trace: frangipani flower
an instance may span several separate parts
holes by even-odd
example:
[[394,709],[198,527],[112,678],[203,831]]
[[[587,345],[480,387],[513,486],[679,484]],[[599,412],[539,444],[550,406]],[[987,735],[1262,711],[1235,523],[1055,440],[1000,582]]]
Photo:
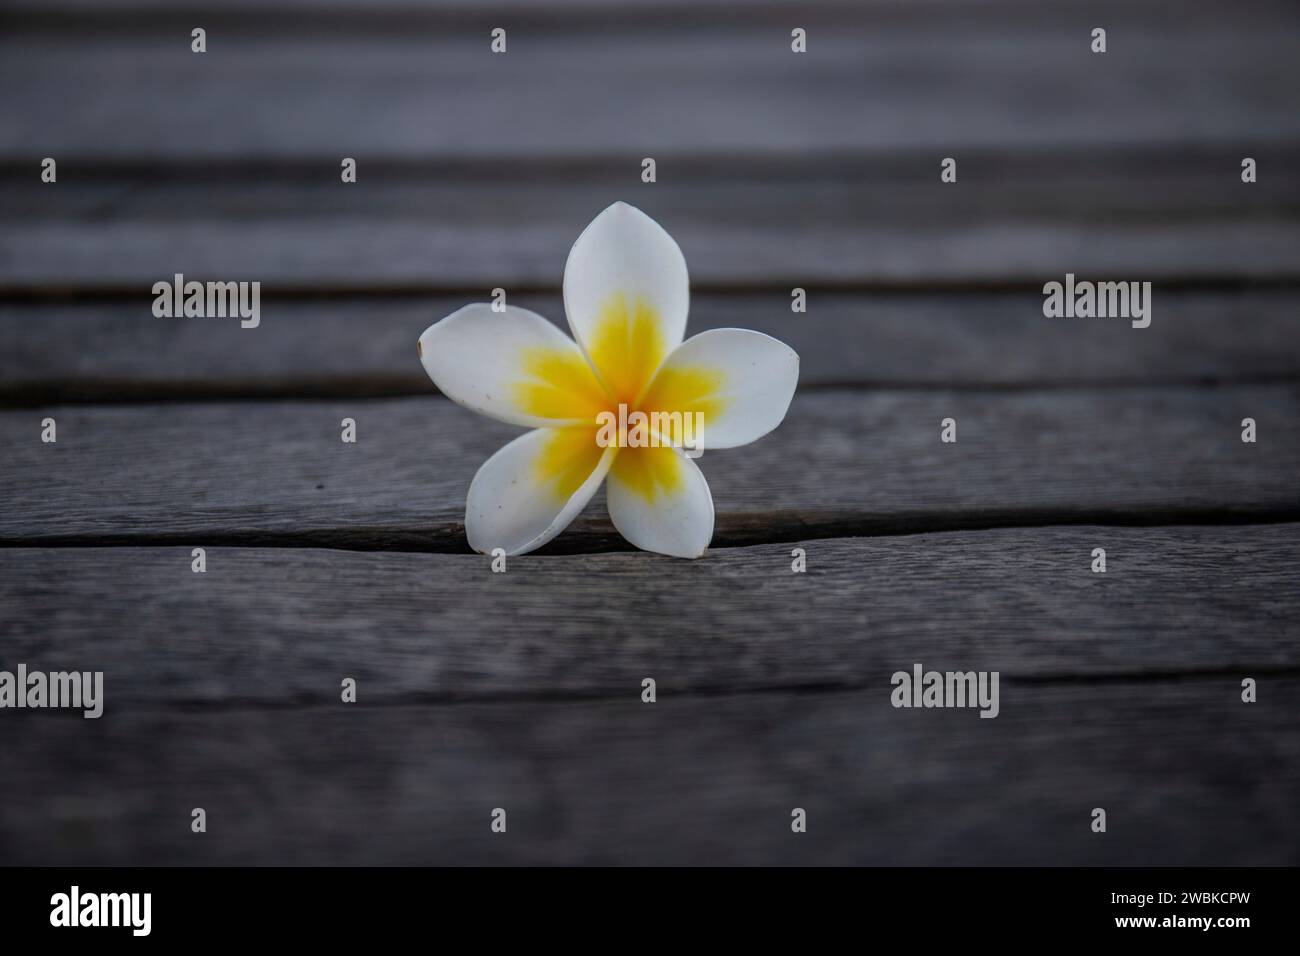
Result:
[[[620,533],[638,548],[679,557],[700,557],[711,540],[715,514],[708,483],[684,447],[660,428],[627,429],[626,424],[639,411],[662,426],[673,414],[703,422],[702,446],[709,449],[739,447],[762,437],[782,422],[798,381],[798,355],[771,336],[743,329],[712,329],[683,342],[689,299],[688,273],[682,251],[666,231],[641,211],[619,201],[605,210],[579,236],[568,256],[563,283],[564,303],[573,340],[537,313],[507,305],[502,312],[485,303],[467,305],[426,329],[418,343],[423,366],[441,391],[461,405],[497,420],[533,429],[500,449],[477,471],[468,491],[465,524],[470,546],[484,554],[499,548],[511,555],[529,552],[549,542],[579,514],[606,479],[609,517]],[[617,429],[601,428],[622,412]]]

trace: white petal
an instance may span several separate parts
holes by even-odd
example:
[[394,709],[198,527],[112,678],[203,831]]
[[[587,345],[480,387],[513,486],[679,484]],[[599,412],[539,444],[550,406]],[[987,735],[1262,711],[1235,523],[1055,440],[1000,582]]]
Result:
[[572,333],[605,385],[619,399],[632,403],[662,361],[683,339],[689,305],[689,283],[686,262],[678,245],[662,227],[638,209],[619,201],[606,209],[582,232],[568,255],[563,282],[565,308]]
[[687,340],[672,353],[659,372],[641,404],[645,411],[700,413],[704,449],[729,448],[751,443],[776,428],[785,416],[798,382],[799,355],[781,341],[759,332],[730,328],[706,331]]
[[[466,506],[466,533],[471,548],[485,555],[500,547],[509,555],[526,553],[544,545],[562,531],[588,503],[609,470],[616,450],[596,448],[594,431],[585,429],[538,429],[522,435],[499,450],[479,469],[470,485]],[[568,481],[555,473],[557,468],[568,468]],[[584,440],[591,443],[588,451]]]
[[665,447],[644,447],[621,449],[608,475],[607,502],[612,522],[623,537],[639,548],[676,557],[695,558],[703,554],[712,538],[714,519],[714,507],[707,482],[696,464],[676,449]]
[[608,403],[579,349],[560,329],[534,312],[510,306],[500,313],[484,302],[463,307],[428,328],[418,340],[419,355],[426,372],[444,394],[469,409],[510,424],[534,427],[593,422],[596,411]]

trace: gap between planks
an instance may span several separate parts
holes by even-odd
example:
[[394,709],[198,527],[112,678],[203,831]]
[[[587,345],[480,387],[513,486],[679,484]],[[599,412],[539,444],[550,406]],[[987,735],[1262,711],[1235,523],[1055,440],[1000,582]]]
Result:
[[[1053,688],[1083,685],[1105,687],[1128,685],[1211,684],[1224,680],[1235,683],[1248,671],[1252,678],[1288,679],[1300,677],[1300,666],[1209,667],[1159,670],[1152,669],[1081,674],[999,675],[999,685]],[[417,693],[409,692],[356,700],[347,706],[362,709],[436,708],[486,704],[516,704],[615,703],[628,700],[629,691],[567,689],[554,691]],[[219,700],[171,698],[129,702],[131,713],[144,715],[171,712],[202,714],[333,711],[339,706],[336,696],[302,696],[276,700],[232,697]],[[671,698],[676,701],[759,697],[772,699],[806,696],[826,698],[888,687],[882,680],[841,680],[736,687],[728,684],[696,685],[671,691]]]
[[[772,294],[788,297],[793,286],[805,288],[808,293],[855,294],[941,295],[1031,293],[1042,296],[1042,282],[1023,276],[884,276],[839,279],[822,275],[806,280],[792,274],[780,279],[691,279],[691,294],[727,296]],[[365,280],[331,285],[328,278],[306,284],[273,280],[260,281],[263,293],[280,299],[319,302],[362,299],[398,300],[434,296],[476,296],[475,302],[489,298],[490,286],[481,281],[466,282],[381,280],[372,284]],[[99,303],[153,303],[150,282],[133,281],[113,282],[91,281],[69,284],[33,280],[0,278],[0,305],[85,305]],[[1243,275],[1224,273],[1196,275],[1179,272],[1162,273],[1158,266],[1144,270],[1143,275],[1162,290],[1182,292],[1290,292],[1300,289],[1300,281],[1292,274]],[[527,280],[507,284],[510,294],[558,296],[561,289],[552,283]],[[1049,269],[1042,271],[1043,281],[1060,280],[1061,275]]]
[[[190,385],[167,382],[34,381],[14,384],[0,383],[0,411],[80,406],[256,403],[267,401],[352,401],[363,402],[422,397],[446,400],[433,384],[412,383],[408,377],[331,378],[278,382],[208,382]],[[799,385],[799,392],[914,392],[989,393],[1082,392],[1148,389],[1226,388],[1300,384],[1300,371],[1290,373],[1229,375],[1208,374],[1157,380],[1121,379],[1105,381],[1078,380],[940,383],[917,380],[840,381],[829,380]]]
[[[925,514],[845,517],[818,519],[805,515],[721,514],[709,551],[860,538],[899,537],[932,534],[959,534],[978,531],[1079,527],[1122,528],[1230,527],[1284,525],[1300,522],[1300,507],[1289,508],[1262,508],[1234,511],[1216,508],[1081,510],[1073,513],[1052,509],[986,509],[974,514]],[[48,548],[231,547],[276,550],[327,550],[390,553],[409,553],[485,557],[469,548],[463,525],[453,524],[445,527],[407,530],[328,528],[287,531],[142,533],[134,534],[75,534],[40,537],[0,536],[0,549]],[[604,519],[581,517],[548,544],[526,556],[532,558],[639,552]]]

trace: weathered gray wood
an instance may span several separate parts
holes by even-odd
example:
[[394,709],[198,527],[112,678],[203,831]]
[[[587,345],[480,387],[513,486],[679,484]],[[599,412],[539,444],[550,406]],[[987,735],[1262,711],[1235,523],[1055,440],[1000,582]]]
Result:
[[585,226],[585,211],[570,208],[585,196],[608,195],[700,220],[720,219],[754,228],[786,227],[788,235],[807,228],[812,215],[825,227],[939,225],[975,219],[1049,221],[1062,217],[1119,228],[1116,216],[1157,220],[1194,215],[1224,220],[1243,215],[1294,218],[1300,211],[1299,140],[1259,144],[1258,159],[1268,174],[1246,188],[1240,180],[1240,146],[1144,147],[1113,145],[1016,153],[999,149],[964,152],[961,183],[942,184],[928,152],[915,148],[884,154],[819,150],[797,157],[709,153],[662,154],[672,174],[651,185],[640,182],[640,161],[626,156],[538,157],[526,167],[506,158],[369,159],[357,184],[340,184],[337,165],[320,158],[274,161],[243,157],[222,161],[101,161],[74,157],[53,190],[25,165],[8,163],[0,168],[1,217],[7,221],[191,221],[197,216],[254,223],[269,220],[347,218],[352,226],[369,219],[416,221],[454,219],[459,225],[520,230],[533,222]]
[[[1221,3],[783,3],[659,0],[632,10],[575,0],[308,10],[297,0],[211,9],[138,0],[57,0],[0,14],[0,401],[24,408],[0,413],[0,665],[106,671],[106,716],[0,711],[0,863],[863,863],[1298,864],[1300,660],[1295,609],[1300,598],[1300,392],[1294,304],[1300,259],[1300,10],[1249,1],[1226,23]],[[547,554],[514,559],[500,576],[479,556],[315,548],[463,551],[463,493],[479,463],[512,434],[431,395],[411,346],[428,321],[497,285],[559,318],[555,291],[570,242],[614,198],[642,204],[683,243],[695,283],[693,330],[736,324],[784,337],[804,354],[804,389],[779,433],[749,449],[704,456],[720,513],[715,551],[693,564],[640,553],[564,555],[621,547],[598,502]],[[148,287],[171,274],[265,282],[264,328],[152,318]],[[1065,273],[1157,283],[1155,325],[1043,319],[1037,287]],[[889,673],[912,665],[1002,671],[1001,715],[891,709]],[[488,26],[510,27],[510,56],[487,53]],[[791,17],[810,28],[810,54],[789,53]],[[204,15],[211,52],[191,55],[187,31]],[[939,157],[960,158],[960,184],[938,183]],[[808,316],[788,313],[792,285],[813,293]],[[360,158],[361,182],[338,183],[341,156]],[[1111,53],[1089,54],[1088,30],[1108,27]],[[59,185],[38,182],[42,155],[59,157]],[[361,444],[338,442],[342,416],[359,419]],[[337,701],[342,676],[360,680],[360,704]],[[509,835],[488,833],[493,806],[509,808]],[[1259,159],[1260,183],[1239,182],[1240,156]],[[1108,808],[1110,834],[1088,832],[1089,810]],[[939,419],[958,418],[959,444],[939,443]],[[643,155],[658,158],[660,183],[638,182]],[[1241,677],[1260,680],[1260,703],[1240,703]],[[189,833],[191,807],[209,810],[209,834]],[[808,550],[808,574],[789,573],[793,542]],[[789,833],[793,806],[809,809],[809,834]],[[1260,421],[1259,444],[1238,441],[1243,416]],[[38,440],[45,414],[59,419],[58,445]],[[208,573],[190,573],[190,547],[207,547]],[[1108,549],[1108,574],[1090,573],[1092,547]],[[140,402],[115,408],[47,404],[102,399]],[[642,677],[658,679],[659,702],[640,703]],[[907,533],[1057,523],[1088,526]]]
[[[769,436],[747,448],[706,453],[701,460],[718,512],[716,545],[812,536],[1027,523],[1160,523],[1172,520],[1293,517],[1300,502],[1300,385],[1272,385],[1209,389],[1176,387],[1030,391],[807,391],[796,396],[784,424]],[[207,543],[267,541],[462,550],[463,497],[477,467],[519,430],[493,423],[434,395],[412,399],[53,407],[0,412],[0,441],[6,465],[0,475],[0,538],[11,542],[100,539]],[[568,546],[618,546],[598,498],[582,523],[559,540]],[[41,420],[50,415],[58,422],[58,444],[41,443]],[[1249,416],[1258,422],[1259,442],[1242,444],[1240,421]],[[940,442],[940,423],[945,416],[957,419],[957,443]],[[357,444],[340,442],[340,421],[348,416],[357,422]]]
[[[367,704],[634,693],[652,675],[663,693],[778,688],[872,687],[917,660],[943,670],[998,670],[1007,676],[1041,679],[1299,670],[1300,523],[1232,528],[1046,528],[804,541],[808,572],[791,573],[791,544],[719,550],[692,564],[641,553],[515,558],[500,575],[478,556],[366,553],[330,550],[208,548],[206,573],[193,573],[189,548],[0,549],[0,600],[7,665],[104,670],[110,710],[115,714],[144,702],[181,705],[331,703],[345,675],[357,679]],[[1089,570],[1096,546],[1107,549],[1107,573]]]
[[[657,704],[642,704],[634,687],[619,701],[470,704],[387,708],[337,704],[309,709],[108,714],[98,721],[38,712],[7,713],[0,765],[0,861],[9,864],[450,864],[495,863],[1293,865],[1300,863],[1300,714],[1297,679],[1261,679],[1258,704],[1241,703],[1238,674],[1190,681],[1051,686],[1002,684],[1000,717],[980,720],[972,710],[893,710],[886,678],[859,692],[828,694],[773,693],[680,698],[661,691]],[[206,808],[208,833],[190,833],[190,809]],[[1107,834],[1090,833],[1091,809],[1108,810]],[[791,809],[808,811],[807,834],[790,833]],[[489,833],[494,807],[507,809],[507,834]]]
[[129,167],[120,173],[79,169],[77,157],[64,159],[58,185],[42,184],[33,168],[11,168],[0,183],[0,289],[8,293],[109,292],[151,302],[151,284],[179,272],[195,279],[260,280],[267,291],[457,291],[558,289],[568,250],[583,227],[612,201],[631,200],[659,220],[683,246],[696,290],[742,287],[842,286],[916,287],[1022,284],[1033,289],[1070,271],[1083,277],[1183,283],[1292,281],[1300,274],[1300,154],[1293,149],[1261,152],[1262,181],[1249,187],[1239,182],[1239,149],[1034,155],[966,154],[959,184],[939,183],[937,157],[921,153],[873,162],[799,160],[682,163],[661,154],[660,182],[641,184],[639,158],[632,153],[618,164],[557,165],[539,170],[516,164],[365,168],[355,186],[338,183],[338,162],[327,156],[313,165],[166,170]]
[[[1119,320],[1044,319],[1038,293],[864,295],[813,290],[807,314],[792,314],[785,292],[728,296],[703,294],[693,297],[689,333],[720,327],[747,327],[781,338],[800,354],[802,385],[950,386],[954,385],[1051,386],[1263,381],[1300,377],[1300,295],[1294,289],[1240,291],[1160,290],[1152,326],[1138,332]],[[328,300],[262,299],[263,321],[257,330],[242,330],[235,321],[155,318],[147,301],[0,304],[0,400],[12,406],[65,401],[237,397],[357,397],[428,393],[430,385],[411,344],[427,324],[473,297],[422,296],[411,298]],[[567,330],[559,296],[527,293],[510,301],[540,312]]]
[[[628,188],[578,201],[571,229],[558,231],[549,224],[511,228],[376,220],[351,228],[343,222],[315,223],[302,219],[253,224],[224,221],[177,223],[19,224],[0,232],[0,294],[112,293],[152,302],[151,286],[178,273],[201,280],[260,281],[267,292],[475,291],[499,287],[524,290],[558,287],[569,248],[587,222],[614,200],[639,198]],[[930,227],[770,227],[756,234],[743,223],[687,222],[661,215],[654,202],[642,204],[680,239],[699,288],[826,286],[914,287],[1038,285],[1072,272],[1081,277],[1156,282],[1290,282],[1300,276],[1300,221],[1149,222],[1102,225],[1065,221],[1005,224],[998,221]]]
[[[750,20],[741,6],[728,15],[669,15],[623,30],[616,15],[533,18],[514,34],[507,56],[490,54],[487,17],[471,15],[455,26],[415,19],[326,18],[286,16],[213,30],[206,55],[191,54],[188,31],[194,15],[137,19],[107,35],[68,32],[66,20],[26,27],[22,15],[7,20],[0,44],[0,86],[10,94],[0,153],[10,160],[48,153],[113,157],[343,156],[357,150],[380,155],[537,156],[617,152],[638,158],[689,144],[695,150],[806,152],[811,142],[821,150],[967,147],[1021,150],[1055,144],[1138,142],[1237,144],[1300,136],[1300,115],[1295,108],[1297,10],[1286,3],[1246,3],[1226,30],[1220,3],[1207,3],[1020,4],[887,4],[865,14],[856,4],[809,15],[809,53],[791,54],[789,32],[796,12]],[[1115,40],[1105,57],[1089,52],[1089,32],[1102,16]]]

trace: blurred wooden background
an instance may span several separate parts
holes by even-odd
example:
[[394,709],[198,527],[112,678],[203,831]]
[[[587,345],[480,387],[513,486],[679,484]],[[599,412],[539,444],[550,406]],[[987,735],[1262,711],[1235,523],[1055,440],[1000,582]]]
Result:
[[[1300,864],[1300,9],[1291,3],[1131,2],[461,2],[10,0],[0,28],[0,668],[105,670],[106,715],[0,712],[0,863],[872,863]],[[753,447],[703,457],[719,513],[713,551],[694,564],[628,551],[597,502],[563,537],[497,576],[463,541],[463,495],[478,465],[513,434],[437,397],[415,358],[415,339],[431,321],[495,288],[563,324],[558,291],[569,244],[614,199],[640,205],[680,241],[693,277],[690,332],[732,324],[773,333],[801,352],[801,386],[784,426]],[[891,709],[889,675],[918,661],[931,669],[1001,671],[1001,715]],[[1155,283],[1151,328],[1116,319],[1044,319],[1041,285],[1065,275]],[[153,318],[151,285],[178,272],[193,280],[262,281],[262,321]],[[338,702],[342,677],[359,680],[359,703]],[[488,832],[492,807],[508,809],[508,834]],[[940,419],[958,419],[958,444],[939,443]],[[808,313],[790,313],[791,287],[808,289]],[[808,809],[808,833],[790,833],[791,808]],[[1241,678],[1259,681],[1259,703],[1240,702]],[[508,53],[489,53],[489,31],[507,29]],[[358,183],[339,182],[342,157],[357,158]],[[190,573],[190,548],[207,548],[207,573]],[[358,421],[358,444],[339,442],[343,416]],[[808,30],[808,54],[790,53],[792,28]],[[1088,830],[1095,806],[1108,809],[1108,834]],[[39,441],[43,417],[58,420],[58,444]],[[958,183],[938,181],[945,156],[958,159]],[[807,550],[807,575],[789,573],[794,546]],[[188,830],[195,806],[208,810],[208,834]],[[1243,416],[1258,421],[1258,443],[1239,441]],[[1092,548],[1107,549],[1108,573],[1090,573]],[[58,160],[58,183],[39,181],[44,156]],[[1089,52],[1095,26],[1108,30],[1108,53]],[[658,183],[639,181],[644,156],[657,159]],[[1240,182],[1244,156],[1257,159],[1259,182]],[[658,680],[658,703],[640,703],[645,676]],[[207,29],[207,54],[189,51],[196,26]]]

